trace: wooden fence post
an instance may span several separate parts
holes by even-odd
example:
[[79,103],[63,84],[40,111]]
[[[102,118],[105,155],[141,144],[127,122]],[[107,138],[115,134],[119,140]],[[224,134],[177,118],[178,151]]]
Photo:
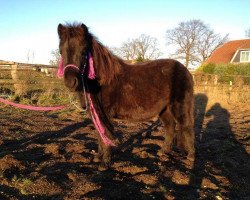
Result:
[[14,83],[13,83],[15,91],[14,91],[16,96],[19,96],[24,94],[27,89],[27,87],[25,81],[22,81],[19,79],[17,71],[18,66],[15,62],[15,64],[11,65],[11,76],[13,80]]

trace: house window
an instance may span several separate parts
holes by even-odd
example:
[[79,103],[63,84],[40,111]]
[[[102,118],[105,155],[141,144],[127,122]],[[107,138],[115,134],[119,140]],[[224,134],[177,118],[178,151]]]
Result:
[[241,51],[240,56],[240,62],[250,62],[250,51]]

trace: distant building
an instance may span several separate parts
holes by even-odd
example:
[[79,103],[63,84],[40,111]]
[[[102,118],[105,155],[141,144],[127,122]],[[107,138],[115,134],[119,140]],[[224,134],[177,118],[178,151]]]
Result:
[[250,39],[245,39],[241,40],[238,40],[230,41],[217,48],[212,54],[205,62],[206,63],[213,63],[217,64],[222,63],[226,64],[231,63],[250,63]]
[[23,69],[30,69],[43,72],[44,73],[47,75],[56,75],[57,71],[57,66],[48,65],[40,64],[39,64],[21,63],[9,61],[0,60],[0,69],[12,69],[14,66],[14,68],[22,70]]
[[4,60],[0,60],[0,68],[11,68],[11,66],[15,64],[15,62],[5,61]]

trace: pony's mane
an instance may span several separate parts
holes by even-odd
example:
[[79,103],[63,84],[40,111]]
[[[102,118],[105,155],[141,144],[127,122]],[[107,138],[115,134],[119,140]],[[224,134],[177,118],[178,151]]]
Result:
[[93,37],[92,40],[92,48],[94,60],[94,62],[97,66],[96,65],[96,70],[100,80],[99,81],[101,85],[105,84],[109,84],[113,79],[117,77],[117,76],[121,71],[122,67],[121,66],[124,61],[115,55],[106,47],[99,42],[96,38],[97,37]]

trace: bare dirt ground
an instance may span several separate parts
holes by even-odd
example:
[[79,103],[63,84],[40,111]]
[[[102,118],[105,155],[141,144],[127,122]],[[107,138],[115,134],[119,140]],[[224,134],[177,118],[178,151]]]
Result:
[[221,199],[250,199],[250,161],[249,157],[250,149],[249,143],[250,131],[250,110],[248,104],[237,104],[224,107],[218,103],[207,105],[208,99],[204,94],[197,94],[195,102],[196,107],[195,116],[196,147],[197,153],[194,163],[187,162],[183,154],[176,149],[164,159],[158,157],[157,153],[163,140],[163,129],[160,122],[153,120],[141,123],[135,123],[115,122],[117,132],[115,136],[120,144],[114,151],[114,162],[111,169],[104,171],[98,171],[98,163],[92,162],[97,150],[96,132],[89,118],[78,112],[70,109],[59,112],[39,112],[20,110],[0,104],[0,199],[35,199],[48,200],[99,199]]

